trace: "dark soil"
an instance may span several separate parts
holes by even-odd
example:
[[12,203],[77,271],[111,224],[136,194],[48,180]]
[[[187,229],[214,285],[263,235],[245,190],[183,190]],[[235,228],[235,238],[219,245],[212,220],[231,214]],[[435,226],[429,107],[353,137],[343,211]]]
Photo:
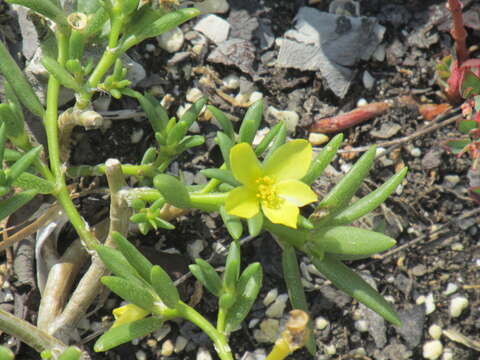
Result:
[[[431,339],[428,328],[435,324],[446,330],[453,330],[478,343],[476,350],[471,343],[443,335],[440,339],[445,349],[450,349],[455,360],[480,359],[478,344],[480,330],[480,232],[478,204],[469,198],[467,176],[471,163],[469,157],[457,158],[447,152],[442,145],[445,139],[458,134],[454,123],[401,144],[377,160],[359,195],[363,195],[374,189],[405,165],[409,168],[406,180],[384,206],[363,222],[363,226],[382,228],[397,239],[398,249],[368,260],[348,264],[375,284],[379,291],[393,301],[404,323],[400,330],[373,317],[355,301],[339,292],[327,281],[308,270],[308,259],[302,259],[302,267],[312,318],[324,317],[329,322],[325,330],[315,329],[318,351],[315,359],[422,359],[422,346]],[[386,49],[386,59],[363,61],[355,65],[356,75],[345,98],[340,100],[329,89],[319,73],[268,66],[261,60],[268,56],[275,60],[278,50],[277,44],[264,51],[259,50],[257,38],[252,34],[250,41],[256,46],[253,76],[236,67],[210,63],[205,59],[216,46],[212,44],[198,56],[192,55],[172,66],[167,63],[172,56],[160,49],[155,41],[149,41],[156,49],[147,52],[147,44],[139,45],[130,55],[147,69],[147,78],[139,84],[138,89],[173,95],[174,100],[169,110],[171,115],[185,102],[185,94],[194,86],[210,96],[211,103],[240,119],[246,110],[224,100],[210,87],[200,81],[201,75],[193,69],[203,65],[215,72],[219,79],[233,73],[241,77],[243,84],[263,93],[266,106],[295,111],[300,115],[300,121],[291,137],[308,138],[308,128],[314,119],[353,110],[361,97],[369,103],[392,100],[393,106],[382,115],[345,131],[345,147],[362,147],[408,136],[431,124],[418,113],[416,104],[445,102],[435,81],[435,66],[442,57],[450,52],[452,41],[447,31],[448,13],[443,10],[445,1],[360,1],[361,15],[376,17],[387,30],[382,43]],[[125,163],[139,162],[143,152],[155,142],[147,121],[115,120],[107,131],[75,129],[74,138],[76,145],[71,156],[71,164],[96,164],[115,157]],[[220,244],[227,246],[230,240],[217,215],[196,213],[178,220],[176,232],[161,232],[135,238],[148,251],[176,248],[181,256],[172,260],[176,271],[184,272],[190,260],[186,248],[200,238],[206,247],[199,255],[219,267],[224,261],[211,247]],[[262,235],[242,245],[243,266],[259,260],[264,268],[264,283],[260,297],[244,326],[232,336],[231,346],[239,360],[245,352],[271,348],[271,343],[258,343],[254,334],[260,324],[250,327],[252,319],[264,320],[266,307],[261,300],[275,287],[280,295],[287,292],[281,275],[280,250],[270,236]],[[159,342],[149,337],[135,346],[128,344],[108,353],[91,355],[96,359],[140,359],[138,351],[143,351],[147,359],[195,359],[199,346],[206,347],[215,359],[212,344],[191,325],[172,323],[170,333]],[[286,1],[230,0],[231,11],[247,10],[249,16],[267,19],[275,38],[282,37],[292,26],[298,9],[309,4],[306,0]],[[200,132],[207,137],[206,144],[186,154],[171,166],[171,172],[196,174],[201,168],[221,165],[220,153],[213,143],[216,127],[208,121],[199,122]],[[162,343],[168,339],[174,342],[180,334],[190,341],[185,351],[168,357],[160,357]],[[216,303],[206,291],[196,309],[214,321]],[[455,296],[465,296],[470,303],[458,318],[449,315],[449,304]],[[339,172],[343,172],[361,153],[342,152],[332,165]],[[97,312],[89,321],[98,323],[118,304],[118,297],[110,306]],[[137,109],[135,102],[123,100],[112,104],[111,109]],[[419,298],[433,296],[435,309],[427,314]],[[375,78],[375,85],[368,91],[361,79],[365,70]],[[399,125],[399,131],[387,138],[378,138],[378,132]],[[479,31],[469,28],[469,45],[479,44]],[[311,1],[313,7],[327,11],[330,1]],[[318,192],[334,184],[336,174],[331,174],[326,184],[318,184]],[[418,33],[429,45],[420,48],[411,38]],[[29,359],[32,353],[23,345],[17,359]],[[142,141],[132,144],[130,135],[142,129]],[[185,301],[192,295],[193,281],[184,285]],[[296,359],[313,359],[305,350],[291,356]],[[448,284],[457,286],[455,294],[445,294]],[[83,199],[84,212],[96,211],[89,207],[89,199]],[[362,330],[361,319],[370,319],[370,327]],[[186,40],[181,51],[191,51],[192,43]],[[265,127],[278,121],[266,115]],[[190,23],[181,27],[185,34],[194,26]],[[465,1],[467,11],[475,2]],[[89,336],[93,331],[87,329],[81,337]],[[85,346],[90,349],[94,342],[92,338]],[[92,179],[85,179],[85,184],[91,184]],[[219,15],[228,20],[228,13]],[[238,90],[228,93],[234,97]],[[35,313],[33,305],[28,311]]]

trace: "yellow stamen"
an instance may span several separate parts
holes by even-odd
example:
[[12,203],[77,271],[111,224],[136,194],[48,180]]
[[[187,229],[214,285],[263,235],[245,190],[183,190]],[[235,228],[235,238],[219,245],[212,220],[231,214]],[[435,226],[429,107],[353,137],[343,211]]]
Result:
[[268,176],[264,176],[259,178],[255,181],[257,185],[257,191],[256,196],[262,204],[267,207],[275,209],[279,208],[284,200],[278,197],[277,193],[274,179]]

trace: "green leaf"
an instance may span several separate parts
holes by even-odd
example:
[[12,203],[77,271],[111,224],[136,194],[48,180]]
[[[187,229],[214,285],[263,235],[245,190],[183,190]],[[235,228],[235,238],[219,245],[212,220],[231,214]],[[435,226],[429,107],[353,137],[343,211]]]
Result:
[[[302,284],[300,272],[294,247],[285,243],[282,254],[282,266],[284,279],[286,284],[291,305],[293,309],[299,309],[309,313],[308,306],[303,286]],[[310,354],[314,355],[316,351],[316,343],[313,334],[314,334],[312,322],[310,319],[309,322],[310,334],[306,346]]]
[[44,1],[32,0],[7,0],[7,3],[13,4],[17,4],[28,8],[48,18],[57,24],[63,26],[68,26],[66,16],[62,9],[58,6],[57,6],[55,2],[43,0]]
[[395,190],[402,181],[408,171],[408,167],[403,169],[388,179],[387,181],[374,191],[365,196],[337,214],[333,218],[327,219],[324,223],[321,219],[318,224],[333,226],[334,225],[341,225],[348,224],[372,211],[382,204]]
[[[168,116],[163,108],[157,100],[152,96],[143,95],[138,92],[134,92],[132,95],[139,101],[140,105],[145,112],[150,123],[155,133],[160,132],[161,134],[164,130],[168,121]],[[164,110],[162,111],[158,109]]]
[[312,162],[309,169],[307,173],[301,180],[305,183],[310,185],[322,174],[326,167],[330,164],[334,157],[343,140],[343,134],[338,134],[333,138],[329,142],[315,158]]
[[194,135],[192,136],[186,136],[180,141],[178,145],[175,149],[176,153],[180,153],[186,150],[187,149],[194,147],[199,146],[205,143],[205,139],[203,136],[199,135]]
[[0,360],[13,360],[15,357],[14,353],[7,347],[5,346],[0,346]]
[[270,147],[269,148],[267,153],[264,157],[264,159],[263,163],[265,163],[267,160],[275,151],[277,149],[282,145],[285,144],[287,136],[287,130],[286,126],[282,123],[283,126],[280,126],[278,132],[275,137]]
[[39,154],[42,150],[42,146],[37,146],[26,153],[10,167],[7,172],[7,183],[11,184],[23,173],[28,169],[33,162],[37,159]]
[[360,186],[366,176],[367,176],[375,158],[376,152],[376,146],[372,146],[355,164],[350,170],[324,198],[317,207],[317,209],[327,208],[332,212],[343,209],[349,202]]
[[167,139],[167,145],[173,145],[177,144],[183,139],[187,132],[189,127],[189,123],[180,121],[168,132]]
[[11,198],[4,200],[0,201],[0,220],[2,220],[13,213],[34,198],[37,193],[35,190],[28,190],[23,192],[15,194]]
[[117,232],[112,233],[112,238],[118,249],[129,263],[140,275],[145,281],[150,282],[150,272],[153,266],[151,262],[129,241],[123,236]]
[[81,355],[81,350],[76,347],[72,346],[69,346],[58,358],[58,360],[79,360]]
[[222,288],[222,281],[220,277],[212,266],[208,263],[202,259],[195,259],[196,264],[188,266],[190,270],[197,280],[201,282],[202,284],[209,292],[218,297],[220,296]]
[[0,126],[0,170],[3,166],[3,164],[5,152],[6,134],[6,124],[4,123],[3,122]]
[[227,183],[233,186],[237,187],[241,185],[234,177],[231,171],[222,169],[205,169],[200,171],[202,174],[209,178],[214,178],[219,180],[219,181]]
[[[13,59],[4,44],[0,40],[0,71],[11,86],[23,105],[27,108],[34,114],[41,118],[42,118],[45,111],[37,96],[33,91],[31,86],[26,79],[22,71]],[[30,0],[40,4],[48,3],[48,1],[38,1]]]
[[230,167],[230,150],[234,145],[234,141],[228,137],[225,133],[221,132],[217,132],[217,134],[215,140],[219,147],[222,154],[222,156],[226,165],[228,170]]
[[340,255],[367,257],[386,250],[397,244],[395,240],[383,234],[369,230],[350,226],[335,226],[316,231],[312,235],[312,242],[310,245],[317,250]]
[[464,148],[472,142],[470,139],[457,139],[453,140],[454,139],[446,141],[446,145],[452,153],[456,155],[464,150]]
[[241,260],[240,255],[240,246],[238,241],[232,241],[230,245],[229,251],[227,256],[225,268],[223,276],[223,288],[232,293],[235,290],[240,272],[240,264]]
[[260,99],[250,106],[247,111],[242,121],[239,131],[239,136],[240,142],[246,142],[251,144],[257,132],[261,122],[263,116],[264,104],[263,99]]
[[460,120],[458,124],[458,129],[461,133],[465,134],[469,134],[470,131],[476,129],[478,125],[476,121],[474,120]]
[[261,288],[263,275],[261,265],[258,263],[252,263],[245,269],[239,279],[236,292],[237,296],[237,300],[228,310],[225,323],[226,323],[226,332],[229,333],[237,329],[241,322],[243,321],[250,311],[256,299]]
[[151,317],[139,320],[110,329],[97,340],[94,346],[94,352],[104,352],[120,345],[131,341],[131,340],[145,336],[159,329],[163,326],[164,321],[155,317]]
[[23,172],[13,183],[13,186],[19,187],[25,190],[34,190],[38,193],[43,194],[51,194],[55,191],[55,187],[53,183],[44,179],[27,172]]
[[177,289],[173,282],[167,273],[159,266],[156,265],[151,268],[151,282],[156,292],[167,307],[172,308],[176,308],[177,303],[181,300]]
[[220,206],[219,212],[227,230],[234,240],[237,240],[242,236],[243,232],[243,226],[241,221],[239,217],[232,215],[228,214],[226,211],[224,206]]
[[261,231],[263,227],[264,220],[264,216],[262,212],[260,211],[259,213],[251,218],[247,219],[248,230],[251,237],[256,237]]
[[12,103],[8,104],[0,104],[0,119],[6,126],[6,132],[7,136],[15,138],[21,136],[24,132],[24,122],[23,117],[19,117],[15,111],[13,110],[12,106],[16,106]]
[[220,125],[224,133],[234,142],[235,136],[233,125],[231,120],[220,110],[214,106],[212,105],[207,105],[207,109],[211,112]]
[[470,70],[466,69],[464,73],[461,85],[461,96],[465,99],[466,99],[474,95],[479,95],[480,93],[480,79],[475,73]]
[[255,154],[259,157],[263,154],[274,139],[279,133],[286,130],[285,128],[285,124],[283,122],[279,122],[270,129],[268,133],[264,136],[260,143],[255,147]]
[[168,203],[176,207],[181,208],[189,208],[191,204],[189,192],[183,183],[173,176],[165,174],[156,175],[153,182],[155,188],[158,189]]
[[351,296],[365,305],[393,324],[400,326],[401,322],[391,304],[386,301],[381,295],[358,275],[340,261],[327,256],[322,260],[311,258],[313,264],[323,275],[342,291]]
[[142,158],[141,163],[142,165],[147,164],[149,164],[154,162],[157,156],[157,151],[155,147],[149,147],[145,152]]
[[123,299],[136,305],[148,311],[152,312],[155,308],[155,304],[158,300],[152,294],[152,290],[145,286],[138,285],[138,283],[130,281],[120,277],[114,276],[105,276],[101,278],[101,282],[106,286],[112,291]]
[[108,246],[103,245],[99,245],[95,249],[103,262],[112,273],[122,278],[141,284],[146,283],[140,275],[135,268],[131,265],[120,251]]
[[43,56],[41,61],[44,66],[48,72],[56,78],[59,83],[65,87],[72,89],[77,93],[82,92],[82,87],[67,70],[54,59],[47,56]]

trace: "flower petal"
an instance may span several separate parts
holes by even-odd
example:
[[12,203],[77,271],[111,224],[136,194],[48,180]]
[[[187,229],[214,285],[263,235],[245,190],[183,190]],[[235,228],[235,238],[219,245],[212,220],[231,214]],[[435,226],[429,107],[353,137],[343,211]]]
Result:
[[241,143],[232,147],[230,151],[230,166],[233,174],[235,178],[243,184],[249,186],[254,186],[255,180],[261,176],[262,170],[259,162],[250,144],[246,143]]
[[302,182],[297,180],[285,180],[276,184],[276,188],[278,196],[283,199],[300,207],[313,202],[317,201],[317,196],[313,190],[309,186]]
[[250,218],[256,215],[259,211],[259,204],[255,191],[250,189],[245,186],[240,186],[230,191],[225,202],[225,208],[228,214],[238,216],[244,218]]
[[119,308],[115,308],[112,312],[114,316],[115,320],[114,325],[113,323],[112,328],[138,320],[142,319],[149,314],[149,312],[133,304],[128,304]]
[[307,172],[310,166],[312,155],[312,149],[311,144],[307,141],[302,139],[298,139],[289,142],[279,147],[266,161],[263,168],[265,175],[272,176],[278,181],[289,179],[301,179]]
[[287,201],[283,201],[281,205],[277,208],[272,208],[262,205],[262,210],[266,217],[273,223],[278,224],[282,224],[292,228],[297,228],[297,223],[299,212],[299,210],[297,206]]

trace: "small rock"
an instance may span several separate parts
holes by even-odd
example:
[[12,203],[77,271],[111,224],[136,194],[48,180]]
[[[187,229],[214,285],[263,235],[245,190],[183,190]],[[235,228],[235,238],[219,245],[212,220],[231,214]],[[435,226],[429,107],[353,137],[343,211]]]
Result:
[[203,94],[201,90],[195,87],[189,90],[186,95],[186,100],[189,102],[193,103],[202,98]]
[[362,81],[365,88],[369,90],[372,89],[375,83],[375,79],[368,71],[364,71],[362,78]]
[[138,143],[142,139],[144,132],[145,131],[141,128],[138,129],[133,131],[131,135],[131,143],[134,144]]
[[250,320],[248,326],[251,329],[255,327],[260,321],[261,320],[257,318],[253,318],[255,319]]
[[276,288],[272,289],[264,296],[263,303],[266,307],[267,306],[274,302],[278,295],[278,289]]
[[224,87],[226,87],[228,89],[234,90],[239,88],[240,84],[240,78],[235,74],[232,74],[228,75],[223,79],[222,80]]
[[422,264],[418,264],[411,269],[411,273],[415,276],[421,276],[425,275],[427,271],[427,267],[426,266]]
[[184,39],[184,34],[180,28],[177,27],[157,37],[157,41],[160,47],[170,53],[173,53],[179,51],[183,45]]
[[451,348],[445,348],[443,352],[442,360],[454,360],[454,354]]
[[181,336],[178,336],[176,339],[174,349],[175,353],[179,353],[183,351],[188,343],[188,341],[185,337]]
[[154,338],[158,341],[161,341],[171,330],[171,326],[167,323],[166,323],[158,330],[156,330],[153,334]]
[[441,355],[443,351],[443,344],[438,340],[433,340],[425,343],[423,347],[423,357],[426,359],[430,360],[434,360],[438,359]]
[[145,50],[148,52],[154,52],[156,48],[155,45],[151,44],[152,43],[147,43],[145,46]]
[[172,341],[169,339],[162,343],[161,355],[166,356],[170,356],[173,354],[174,348]]
[[444,178],[445,182],[451,187],[453,187],[459,183],[460,181],[460,177],[457,175],[446,175]]
[[429,334],[432,338],[432,339],[436,340],[440,339],[440,338],[442,334],[442,328],[439,326],[435,324],[434,324],[430,326],[428,330]]
[[230,24],[225,20],[219,16],[210,14],[205,16],[195,25],[194,30],[198,31],[202,33],[215,44],[219,44],[227,40],[230,29]]
[[286,305],[288,299],[288,295],[286,294],[281,294],[276,298],[274,302],[266,311],[266,316],[273,318],[279,318],[283,316]]
[[324,144],[329,141],[329,137],[327,135],[320,133],[310,133],[308,139],[309,142],[314,146],[318,146]]
[[326,329],[329,324],[330,324],[328,320],[323,317],[317,317],[315,320],[315,328],[319,330],[323,330]]
[[453,283],[448,283],[447,286],[446,290],[442,293],[447,296],[452,294],[456,292],[458,289],[458,285],[457,285]]
[[216,13],[226,13],[229,9],[229,5],[227,1],[228,0],[203,0],[205,1],[195,3],[195,7],[200,10],[203,14]]
[[385,44],[380,44],[375,50],[373,54],[372,53],[372,58],[377,61],[382,62],[385,60],[386,54]]
[[201,250],[202,251],[203,251],[205,247],[203,241],[204,240],[198,239],[194,241],[192,242],[194,243],[188,243],[187,246],[187,252],[192,259],[195,259],[200,257]]
[[463,251],[464,249],[464,247],[462,243],[456,242],[451,245],[451,249],[454,251]]
[[326,354],[332,356],[336,354],[336,346],[334,344],[324,345],[324,350]]
[[263,93],[259,92],[260,91],[255,91],[250,94],[249,101],[251,103],[253,103],[259,100],[263,99]]
[[463,311],[464,310],[468,307],[469,302],[467,298],[463,296],[459,296],[454,298],[453,298],[450,303],[449,310],[450,316],[453,317],[459,317]]
[[141,350],[139,350],[135,352],[135,356],[137,360],[146,360],[147,358],[147,356],[145,352]]
[[206,348],[202,347],[201,346],[198,350],[196,357],[196,360],[212,360],[212,357],[210,353]]
[[398,316],[402,322],[402,326],[396,328],[398,333],[404,338],[406,343],[410,349],[415,348],[421,342],[423,334],[423,328],[425,320],[425,307],[423,304],[421,305],[412,306],[411,308],[402,310],[398,312]]
[[410,154],[414,157],[420,157],[422,153],[420,148],[415,147],[411,149]]
[[280,324],[279,320],[273,319],[265,319],[260,324],[260,330],[254,330],[254,338],[260,343],[273,343],[277,340],[277,336],[280,328]]
[[296,112],[287,110],[283,111],[277,109],[272,106],[271,105],[268,109],[268,113],[278,121],[278,122],[283,121],[288,132],[294,132],[296,127],[298,124],[299,120],[299,116]]
[[207,56],[207,61],[214,63],[219,63],[228,66],[236,66],[243,72],[251,75],[255,75],[255,72],[253,68],[253,64],[255,59],[255,47],[252,42],[240,39],[230,39],[223,42]]
[[402,128],[399,124],[391,122],[385,122],[387,123],[382,123],[382,124],[379,130],[373,130],[370,132],[373,137],[383,139],[387,139],[392,137],[398,133],[401,129]]
[[359,107],[364,106],[368,104],[368,101],[364,98],[360,98],[357,102],[356,104],[358,108]]
[[362,319],[360,320],[355,321],[354,326],[357,331],[362,332],[366,332],[369,330],[369,326],[368,321]]
[[433,294],[434,293],[429,293],[425,299],[425,314],[428,315],[434,312],[436,308],[435,301]]

